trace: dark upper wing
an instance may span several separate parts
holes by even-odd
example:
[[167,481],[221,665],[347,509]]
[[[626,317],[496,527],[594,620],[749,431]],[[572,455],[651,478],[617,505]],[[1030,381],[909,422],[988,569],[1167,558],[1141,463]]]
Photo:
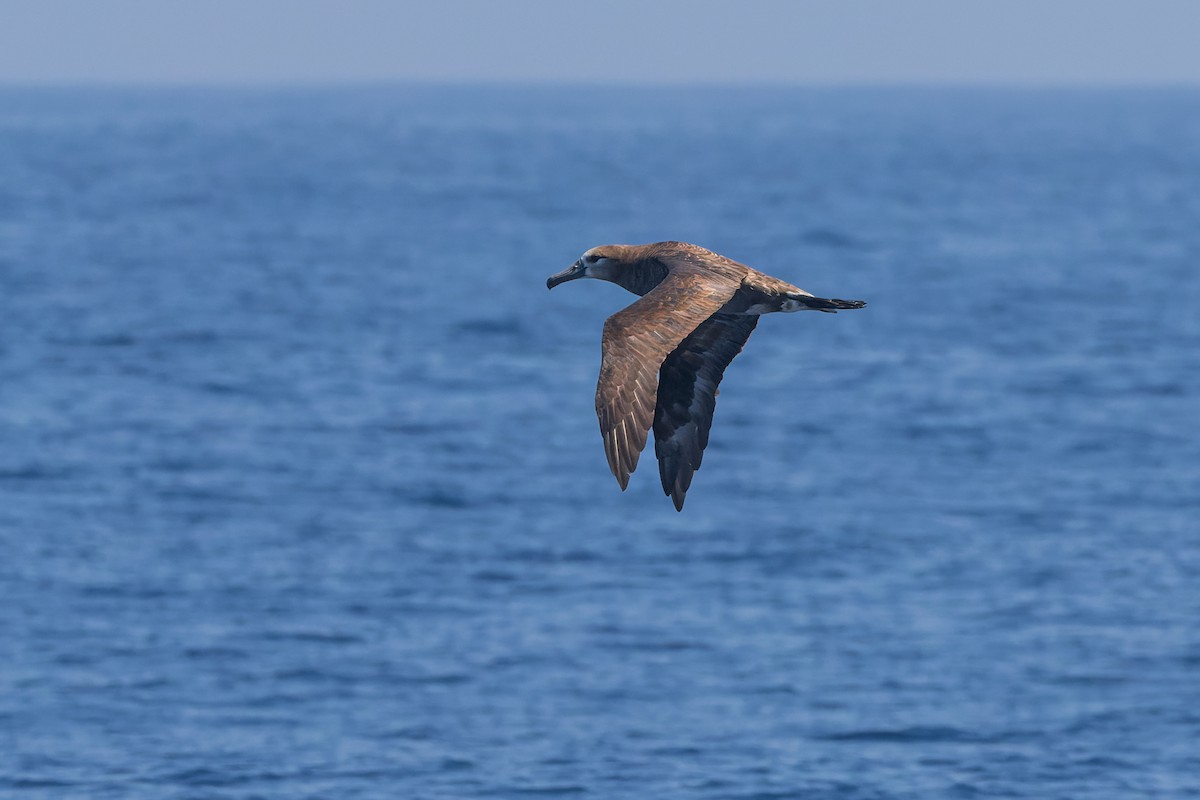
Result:
[[697,327],[664,361],[661,366],[654,424],[655,447],[664,492],[671,496],[677,510],[681,510],[695,470],[699,468],[708,439],[719,384],[727,366],[741,350],[757,324],[758,316],[717,313]]
[[639,300],[606,320],[602,340],[602,361],[596,396],[596,408],[609,466],[623,490],[627,487],[629,476],[635,469],[653,420],[658,388],[659,369],[664,359],[697,327],[721,307],[739,288],[741,279],[676,267],[652,290]]

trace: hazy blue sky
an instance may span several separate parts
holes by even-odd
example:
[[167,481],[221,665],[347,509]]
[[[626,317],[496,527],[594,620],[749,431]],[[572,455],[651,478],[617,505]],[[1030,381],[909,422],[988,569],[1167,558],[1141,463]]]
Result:
[[143,83],[279,83],[393,80],[405,81],[770,82],[801,83],[873,82],[1066,83],[1200,83],[1200,0],[745,0],[736,3],[707,0],[429,0],[0,0],[0,83],[138,82]]

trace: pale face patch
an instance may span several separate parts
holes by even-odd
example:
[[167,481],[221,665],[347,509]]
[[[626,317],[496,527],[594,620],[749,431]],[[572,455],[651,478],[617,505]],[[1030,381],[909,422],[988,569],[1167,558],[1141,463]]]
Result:
[[610,259],[596,253],[596,249],[594,248],[581,255],[580,262],[584,268],[584,274],[588,277],[605,279],[609,276],[612,264]]

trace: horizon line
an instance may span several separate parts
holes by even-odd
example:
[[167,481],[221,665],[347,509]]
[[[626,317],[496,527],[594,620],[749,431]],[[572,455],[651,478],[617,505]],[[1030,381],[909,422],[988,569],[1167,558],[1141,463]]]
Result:
[[1200,90],[1200,80],[1142,81],[1107,80],[1084,81],[982,80],[867,80],[857,79],[829,81],[751,80],[685,80],[675,81],[516,79],[492,79],[390,78],[207,80],[153,80],[131,79],[109,80],[82,79],[60,80],[0,80],[0,90],[247,90],[324,90],[378,88],[506,89],[615,89],[638,90],[692,89],[855,90],[890,90],[967,89],[1013,91],[1162,90]]

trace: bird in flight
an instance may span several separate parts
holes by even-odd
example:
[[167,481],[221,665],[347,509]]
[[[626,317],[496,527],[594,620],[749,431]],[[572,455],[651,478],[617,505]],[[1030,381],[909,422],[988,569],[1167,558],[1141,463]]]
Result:
[[652,427],[663,489],[679,512],[708,442],[718,387],[727,366],[744,346],[762,314],[808,310],[827,312],[864,307],[865,302],[822,298],[701,247],[683,242],[662,242],[643,245],[604,245],[587,250],[572,266],[546,279],[548,288],[583,277],[610,281],[642,297],[605,321],[602,337],[602,360],[596,395],[596,408],[608,463],[622,490],[626,488]]

